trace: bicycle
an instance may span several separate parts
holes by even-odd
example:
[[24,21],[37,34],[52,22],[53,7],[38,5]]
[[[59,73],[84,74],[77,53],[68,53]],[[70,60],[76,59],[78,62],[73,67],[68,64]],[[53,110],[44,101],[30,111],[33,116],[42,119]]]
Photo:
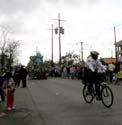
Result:
[[[99,101],[102,101],[103,105],[108,108],[110,108],[112,106],[114,99],[113,93],[112,90],[107,84],[105,80],[101,80],[99,85],[100,85],[100,90],[101,100]],[[92,102],[96,96],[96,101],[98,96],[98,94],[97,96],[95,84],[93,84],[92,90],[91,94],[88,90],[89,83],[87,81],[85,84],[84,82],[83,93],[83,97],[87,104],[88,102],[89,104],[92,103]]]

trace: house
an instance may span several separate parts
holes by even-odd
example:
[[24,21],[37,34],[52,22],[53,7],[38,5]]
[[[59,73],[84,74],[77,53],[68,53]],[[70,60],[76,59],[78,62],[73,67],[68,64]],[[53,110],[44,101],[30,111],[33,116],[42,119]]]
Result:
[[102,58],[105,63],[108,64],[112,63],[116,63],[116,58],[115,58],[109,57],[111,58]]
[[118,62],[122,62],[122,40],[118,41],[120,42],[116,42],[116,48],[117,60]]

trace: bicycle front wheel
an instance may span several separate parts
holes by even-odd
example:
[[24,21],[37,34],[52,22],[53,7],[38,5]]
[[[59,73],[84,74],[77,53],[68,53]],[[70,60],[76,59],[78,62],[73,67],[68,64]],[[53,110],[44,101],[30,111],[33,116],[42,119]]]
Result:
[[89,93],[88,89],[88,85],[85,85],[83,88],[83,97],[86,102],[90,104],[92,102],[94,97],[93,96],[93,95]]
[[104,106],[108,108],[112,106],[114,97],[113,98],[113,93],[110,87],[108,86],[103,86],[102,91],[101,89],[102,102],[104,105]]

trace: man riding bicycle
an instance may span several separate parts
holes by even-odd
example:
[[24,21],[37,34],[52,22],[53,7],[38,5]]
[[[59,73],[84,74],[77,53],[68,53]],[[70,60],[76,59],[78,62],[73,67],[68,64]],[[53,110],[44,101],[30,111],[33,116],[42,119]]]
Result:
[[87,59],[85,63],[85,68],[84,75],[85,73],[85,78],[89,84],[88,89],[91,94],[92,92],[93,84],[95,84],[96,89],[96,93],[98,97],[99,101],[101,99],[100,90],[100,84],[99,86],[100,83],[98,70],[102,70],[100,71],[105,72],[106,71],[106,67],[98,60],[98,55],[100,54],[96,51],[91,51],[90,54]]

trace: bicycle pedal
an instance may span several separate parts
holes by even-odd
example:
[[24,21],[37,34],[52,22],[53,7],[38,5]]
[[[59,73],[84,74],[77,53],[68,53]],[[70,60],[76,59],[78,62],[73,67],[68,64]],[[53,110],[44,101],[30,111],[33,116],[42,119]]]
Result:
[[103,100],[101,98],[101,97],[96,96],[96,100],[99,101]]

